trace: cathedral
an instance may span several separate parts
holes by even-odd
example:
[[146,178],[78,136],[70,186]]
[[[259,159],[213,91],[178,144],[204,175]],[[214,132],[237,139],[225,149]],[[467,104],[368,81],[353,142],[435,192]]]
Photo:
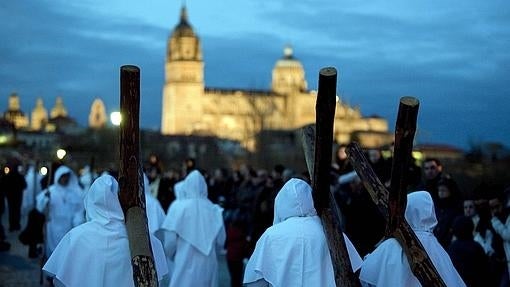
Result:
[[[211,135],[227,139],[236,140],[250,150],[254,150],[257,134],[264,130],[285,131],[298,129],[315,121],[315,105],[317,92],[308,90],[303,65],[294,57],[293,50],[285,46],[282,58],[277,60],[272,71],[272,81],[270,90],[222,89],[206,88],[204,80],[204,64],[200,40],[189,22],[186,7],[182,7],[180,15],[180,20],[168,39],[165,67],[165,82],[163,88],[161,133],[168,135]],[[345,143],[356,140],[366,147],[376,147],[391,143],[393,137],[388,132],[388,125],[385,119],[377,117],[363,117],[359,109],[348,106],[339,99],[337,103],[334,124],[334,137],[337,143]]]

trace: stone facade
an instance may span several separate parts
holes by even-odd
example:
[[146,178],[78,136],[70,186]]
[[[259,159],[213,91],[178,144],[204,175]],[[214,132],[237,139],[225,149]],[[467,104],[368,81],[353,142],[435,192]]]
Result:
[[[165,135],[210,135],[237,141],[250,150],[254,150],[257,135],[263,130],[292,130],[315,122],[315,113],[316,91],[308,91],[304,70],[300,62],[294,57],[291,47],[285,47],[283,57],[276,62],[272,72],[272,84],[270,90],[220,89],[206,88],[204,81],[204,66],[200,41],[189,22],[186,9],[184,6],[181,11],[180,20],[168,40],[165,68],[165,80],[163,91],[161,133]],[[351,107],[338,99],[336,109],[334,131],[334,138],[339,143],[347,143],[353,140],[353,135],[362,132],[363,136],[359,137],[363,146],[370,147],[391,143],[393,137],[388,132],[388,125],[385,119],[377,117],[363,117],[359,109]]]

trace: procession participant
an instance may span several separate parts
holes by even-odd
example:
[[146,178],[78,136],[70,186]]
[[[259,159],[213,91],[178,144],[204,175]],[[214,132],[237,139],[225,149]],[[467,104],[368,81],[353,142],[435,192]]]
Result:
[[[243,282],[248,286],[335,286],[333,267],[324,231],[320,220],[313,205],[312,192],[310,185],[301,179],[293,178],[286,183],[277,194],[275,201],[273,225],[266,230],[257,242],[255,249],[247,264]],[[351,242],[344,233],[344,237],[353,271],[358,269],[362,261]]]
[[[408,194],[407,199],[407,206],[405,212],[405,218],[420,241],[446,286],[466,286],[462,279],[454,267],[447,253],[438,242],[432,231],[437,223],[432,197],[428,191],[418,191]],[[383,242],[370,254],[366,256],[361,267],[360,278],[363,286],[421,286],[418,280],[411,271],[410,266],[405,253],[401,246],[395,238],[389,238]]]
[[[134,286],[133,275],[129,245],[124,216],[118,197],[118,182],[109,175],[103,175],[94,181],[85,197],[85,208],[88,222],[74,228],[64,236],[42,269],[52,277],[56,286],[71,286],[75,287],[86,286]],[[150,234],[153,257],[159,282],[167,272],[163,248],[161,242]]]
[[207,195],[207,186],[204,178],[198,170],[194,170],[184,179],[183,188],[183,199],[174,201],[170,207],[162,227],[164,234],[164,244],[166,255],[173,259],[174,264],[169,287],[179,286],[217,286],[218,270],[217,250],[222,250],[226,237],[221,208],[208,200]]
[[82,196],[83,192],[78,183],[77,177],[69,167],[63,165],[58,168],[55,173],[55,182],[46,190],[40,193],[36,199],[36,207],[39,212],[46,214],[45,247],[45,254],[48,258],[65,234],[74,227],[84,222],[84,209]]

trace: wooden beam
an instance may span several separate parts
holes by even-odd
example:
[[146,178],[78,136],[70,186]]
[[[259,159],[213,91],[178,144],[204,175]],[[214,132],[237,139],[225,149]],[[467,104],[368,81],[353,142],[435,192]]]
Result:
[[[404,217],[400,224],[393,234],[402,247],[405,253],[413,273],[418,279],[422,286],[447,286],[444,282],[435,268],[418,238],[405,219]],[[368,160],[367,160],[358,144],[354,142],[348,145],[346,152],[352,165],[384,218],[389,218],[389,210],[388,206],[389,194],[387,190],[374,173]]]
[[140,71],[138,67],[134,66],[122,66],[120,70],[120,108],[122,117],[120,127],[120,157],[119,180],[119,200],[124,213],[133,269],[133,278],[135,286],[158,286],[156,270],[151,247],[145,208],[145,201],[142,166],[140,160],[139,125],[140,87]]
[[393,234],[403,220],[407,201],[408,172],[411,161],[414,137],[416,129],[418,111],[419,107],[419,103],[418,99],[411,97],[402,97],[400,101],[395,130],[394,152],[392,166],[391,181],[389,193],[389,213],[387,225],[386,236]]
[[[334,198],[330,190],[329,178],[329,174],[331,166],[333,135],[333,127],[336,104],[336,87],[337,73],[335,68],[322,68],[319,73],[319,86],[316,104],[316,120],[315,131],[311,125],[303,130],[303,145],[305,152],[305,157],[312,182],[313,195],[315,207],[321,219],[327,240],[334,271],[335,281],[337,286],[359,286],[359,281],[353,273],[342,232],[341,228],[339,211]],[[310,159],[313,154],[314,160]]]

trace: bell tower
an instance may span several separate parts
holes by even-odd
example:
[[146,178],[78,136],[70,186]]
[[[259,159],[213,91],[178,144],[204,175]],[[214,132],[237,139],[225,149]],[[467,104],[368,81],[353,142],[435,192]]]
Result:
[[204,65],[200,41],[189,22],[186,7],[181,7],[180,20],[169,39],[167,44],[167,48],[165,68],[165,83],[163,88],[162,111],[161,134],[190,134],[200,130],[200,121],[202,113],[202,104],[201,99],[204,93]]

